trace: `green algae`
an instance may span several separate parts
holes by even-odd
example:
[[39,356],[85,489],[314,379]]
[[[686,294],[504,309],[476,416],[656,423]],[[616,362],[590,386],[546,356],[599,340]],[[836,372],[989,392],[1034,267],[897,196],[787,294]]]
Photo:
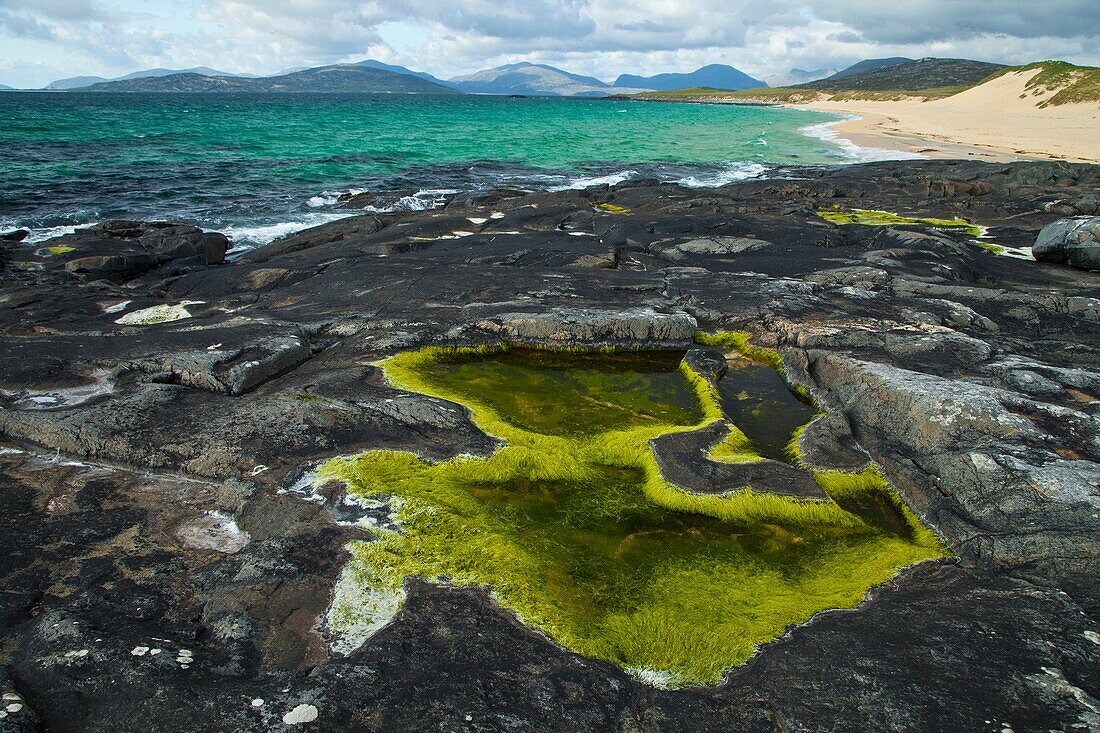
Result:
[[[459,585],[488,586],[501,604],[559,643],[582,654],[614,662],[646,680],[674,687],[715,682],[790,624],[803,622],[822,609],[854,606],[872,585],[888,579],[902,566],[944,554],[939,543],[872,468],[858,475],[824,471],[814,477],[835,501],[800,500],[751,489],[716,495],[687,492],[663,479],[649,440],[661,435],[698,429],[724,419],[720,391],[681,362],[678,354],[571,354],[539,351],[429,348],[397,355],[381,363],[392,384],[466,406],[478,427],[502,441],[490,457],[462,456],[436,464],[408,452],[374,451],[328,462],[319,475],[344,481],[356,497],[389,500],[399,530],[378,529],[375,541],[354,544],[354,581],[372,585],[368,598],[396,597],[408,575]],[[356,611],[344,603],[339,621],[363,628],[378,628],[372,601]],[[745,336],[724,338],[750,349]],[[740,447],[758,461],[750,442]]]
[[868,226],[923,226],[962,232],[977,238],[984,236],[986,229],[961,218],[946,219],[923,217],[908,217],[885,211],[858,209],[843,210],[839,209],[821,209],[816,212],[819,217],[833,224],[842,225],[858,224]]

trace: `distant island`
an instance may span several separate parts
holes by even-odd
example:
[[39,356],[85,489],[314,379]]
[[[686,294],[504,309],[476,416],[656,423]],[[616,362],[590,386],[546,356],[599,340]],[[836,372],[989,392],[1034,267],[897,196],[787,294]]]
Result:
[[670,90],[691,87],[706,87],[730,90],[738,90],[768,86],[766,82],[752,77],[728,65],[712,64],[690,73],[668,73],[647,77],[624,74],[617,78],[615,87],[633,87],[656,90]]
[[136,72],[114,79],[92,76],[77,76],[51,82],[44,89],[54,91],[137,93],[179,93],[272,92],[439,94],[463,93],[530,96],[601,97],[695,86],[705,86],[727,90],[740,90],[767,85],[729,65],[711,64],[693,72],[664,74],[648,77],[623,74],[612,84],[591,76],[576,74],[549,65],[523,62],[487,69],[446,80],[401,66],[369,59],[358,63],[289,70],[273,76],[263,77],[225,72],[205,67],[178,70],[154,69]]

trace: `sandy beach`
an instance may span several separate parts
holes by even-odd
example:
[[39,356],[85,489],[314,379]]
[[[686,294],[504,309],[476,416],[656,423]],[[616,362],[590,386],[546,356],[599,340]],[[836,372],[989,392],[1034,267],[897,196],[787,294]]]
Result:
[[839,137],[861,147],[912,152],[935,158],[971,158],[990,161],[1061,159],[1079,162],[1100,162],[1100,104],[1071,104],[1043,107],[1036,106],[1046,95],[1024,88],[1036,71],[1009,74],[950,97],[929,101],[909,99],[895,101],[837,100],[826,99],[789,105],[797,108],[846,113],[859,117],[830,125]]

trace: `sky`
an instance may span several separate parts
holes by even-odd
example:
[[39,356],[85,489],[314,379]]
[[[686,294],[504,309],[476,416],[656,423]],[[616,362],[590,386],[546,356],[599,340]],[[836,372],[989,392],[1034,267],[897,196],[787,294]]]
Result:
[[269,75],[286,69],[376,58],[446,78],[520,60],[545,63],[612,81],[618,74],[688,71],[710,63],[727,63],[760,78],[792,69],[842,68],[861,59],[890,56],[967,58],[1013,64],[1053,58],[1100,66],[1100,0],[796,0],[788,3],[759,0],[167,0],[0,0],[0,84],[34,89],[59,78],[82,75],[113,77],[143,69],[207,66],[223,71]]

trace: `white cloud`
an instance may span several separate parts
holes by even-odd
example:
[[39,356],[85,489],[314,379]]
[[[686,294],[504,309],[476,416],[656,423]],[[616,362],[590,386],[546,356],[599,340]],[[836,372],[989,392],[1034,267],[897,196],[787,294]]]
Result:
[[0,82],[42,84],[54,76],[82,74],[116,75],[149,66],[201,66],[268,74],[284,68],[374,57],[447,76],[519,60],[541,61],[609,79],[622,72],[647,73],[688,70],[709,63],[729,63],[757,76],[798,68],[843,66],[865,57],[946,55],[1016,63],[1042,58],[1063,58],[1080,63],[1100,63],[1100,2],[1091,0],[915,0],[892,4],[881,0],[799,0],[782,4],[745,0],[308,0],[0,0]]

